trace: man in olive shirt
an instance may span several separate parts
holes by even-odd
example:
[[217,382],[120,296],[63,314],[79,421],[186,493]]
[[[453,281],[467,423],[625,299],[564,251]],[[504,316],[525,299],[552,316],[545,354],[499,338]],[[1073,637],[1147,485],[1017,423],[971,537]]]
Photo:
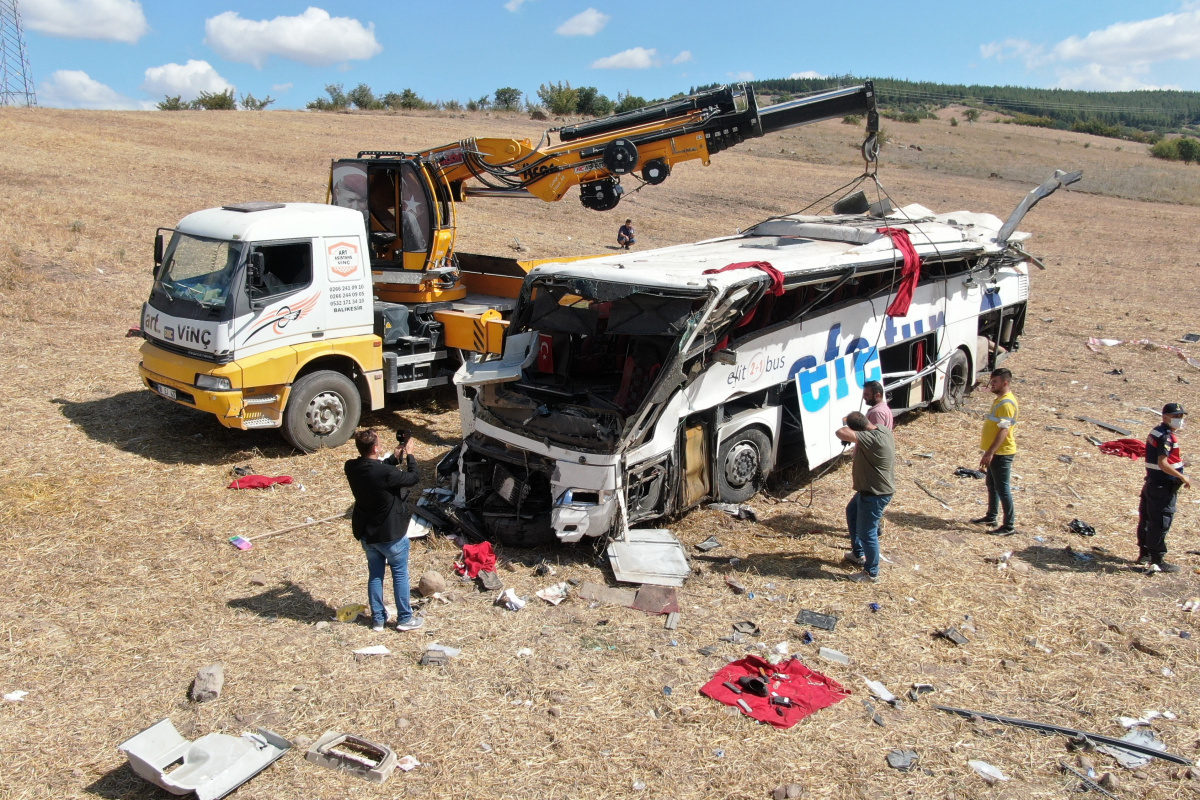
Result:
[[845,426],[834,432],[840,441],[856,444],[852,468],[854,495],[846,509],[847,524],[850,532],[852,550],[845,559],[862,569],[848,577],[853,582],[878,582],[879,558],[879,526],[884,510],[892,498],[895,488],[894,470],[895,458],[895,446],[891,430],[874,425],[860,412],[854,411],[844,419]]

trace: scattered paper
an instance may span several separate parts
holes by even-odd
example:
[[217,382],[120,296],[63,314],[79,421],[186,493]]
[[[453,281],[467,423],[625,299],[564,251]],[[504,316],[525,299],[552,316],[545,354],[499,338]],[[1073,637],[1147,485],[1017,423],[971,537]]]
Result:
[[27,691],[19,690],[15,690],[15,691],[4,694],[3,699],[10,702],[21,702],[29,694]]
[[536,596],[551,604],[556,606],[568,597],[569,588],[569,584],[565,582],[561,582],[539,590],[536,592]]
[[894,704],[897,698],[882,683],[867,679],[860,675],[873,695],[880,700],[890,704]]
[[[1111,745],[1102,745],[1096,749],[1116,758],[1121,765],[1127,769],[1134,769],[1150,762],[1152,757]],[[1151,731],[1144,728],[1138,728],[1123,736],[1120,740],[1156,750],[1165,751],[1165,744]]]
[[1011,779],[1002,772],[1002,771],[986,762],[978,760],[971,760],[967,763],[982,777],[990,784],[994,784],[1000,781],[1007,781]]
[[391,652],[385,645],[374,645],[362,648],[352,651],[357,655],[389,655]]
[[449,658],[454,658],[461,655],[461,649],[454,648],[442,645],[435,642],[427,646],[426,651],[431,650],[444,653]]
[[527,603],[520,598],[512,588],[508,588],[501,592],[496,601],[496,605],[502,605],[513,611],[520,611]]
[[407,772],[420,765],[420,762],[414,757],[410,755],[406,755],[397,760],[396,767],[401,770]]

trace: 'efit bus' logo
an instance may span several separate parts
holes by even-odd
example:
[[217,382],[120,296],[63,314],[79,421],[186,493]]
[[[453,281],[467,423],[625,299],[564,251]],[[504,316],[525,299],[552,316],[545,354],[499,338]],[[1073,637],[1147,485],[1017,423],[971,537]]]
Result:
[[338,242],[328,247],[329,262],[331,271],[342,277],[348,277],[357,271],[360,261],[358,257],[358,246],[348,242]]
[[[859,391],[869,380],[881,380],[880,362],[877,350],[866,339],[859,337],[851,339],[846,346],[844,353],[839,354],[838,341],[841,330],[841,323],[830,326],[823,363],[818,363],[816,357],[809,355],[798,359],[792,366],[789,377],[798,377],[800,396],[804,409],[809,412],[816,412],[828,405],[832,396],[841,399],[850,395],[850,375]],[[833,375],[829,374],[831,363]]]

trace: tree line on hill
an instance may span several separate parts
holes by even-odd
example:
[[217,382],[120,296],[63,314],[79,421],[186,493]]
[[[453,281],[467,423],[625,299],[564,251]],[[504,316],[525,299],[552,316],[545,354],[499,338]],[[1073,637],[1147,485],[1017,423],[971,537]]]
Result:
[[211,92],[201,91],[196,99],[189,101],[182,101],[181,95],[172,96],[167,95],[165,99],[157,104],[158,109],[164,111],[195,110],[236,110],[240,108],[244,110],[261,111],[276,101],[269,96],[262,99],[257,99],[250,93],[243,94],[240,100],[235,99],[233,88],[220,92]]
[[600,92],[596,87],[589,86],[574,88],[566,81],[541,84],[534,99],[515,87],[502,87],[489,94],[469,100],[464,104],[457,100],[428,101],[411,89],[377,95],[371,87],[363,82],[347,92],[342,84],[330,84],[325,87],[326,97],[318,97],[307,104],[308,110],[321,111],[372,110],[416,110],[481,111],[485,110],[541,112],[562,115],[604,116],[643,107],[650,102],[641,97],[621,92],[615,101]]

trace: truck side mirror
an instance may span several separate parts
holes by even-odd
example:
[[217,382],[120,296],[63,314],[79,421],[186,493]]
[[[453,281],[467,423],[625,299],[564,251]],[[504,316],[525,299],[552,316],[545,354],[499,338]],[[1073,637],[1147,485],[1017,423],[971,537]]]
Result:
[[158,233],[155,238],[154,249],[154,270],[151,271],[153,275],[162,262],[164,253],[164,238],[162,233]]
[[261,288],[263,283],[263,274],[265,266],[265,257],[263,253],[259,252],[252,252],[249,256],[247,264],[247,286],[251,291],[251,298],[250,302],[251,308],[262,308],[262,301],[254,297],[253,290]]

